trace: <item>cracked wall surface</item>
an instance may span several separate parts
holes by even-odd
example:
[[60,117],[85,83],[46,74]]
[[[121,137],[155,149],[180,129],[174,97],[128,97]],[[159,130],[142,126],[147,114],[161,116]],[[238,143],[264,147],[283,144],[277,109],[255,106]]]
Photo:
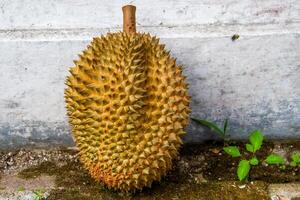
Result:
[[[205,118],[221,123],[226,118],[230,119],[230,131],[232,138],[245,139],[251,129],[262,129],[268,138],[293,139],[300,139],[300,2],[296,0],[268,0],[261,2],[249,0],[244,1],[230,0],[221,1],[213,0],[206,1],[190,0],[181,1],[159,0],[151,1],[130,1],[137,6],[137,29],[142,32],[148,32],[157,35],[183,67],[190,85],[189,92],[192,97],[191,107],[192,111],[191,116]],[[35,146],[68,145],[73,144],[65,113],[63,93],[65,77],[72,62],[95,36],[122,30],[122,16],[121,7],[130,2],[113,0],[108,1],[82,0],[41,1],[37,0],[14,1],[0,0],[0,140],[0,148],[31,145]],[[191,123],[187,129],[186,142],[196,142],[215,137],[208,131]],[[240,37],[234,41],[230,38],[237,33]]]

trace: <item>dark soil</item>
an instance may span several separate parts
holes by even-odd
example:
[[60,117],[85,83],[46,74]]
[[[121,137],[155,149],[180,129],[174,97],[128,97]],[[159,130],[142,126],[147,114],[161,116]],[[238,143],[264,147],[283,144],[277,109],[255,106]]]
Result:
[[[77,157],[73,158],[77,151],[70,151],[66,152],[72,158],[63,165],[59,166],[54,162],[49,161],[41,163],[40,165],[28,168],[20,172],[19,175],[24,178],[33,178],[42,174],[52,175],[56,177],[56,189],[52,190],[48,199],[61,199],[65,200],[86,199],[96,199],[113,200],[122,199],[126,200],[131,199],[141,199],[146,200],[155,199],[159,200],[168,199],[175,200],[179,199],[186,200],[227,200],[250,199],[270,199],[267,193],[267,188],[269,183],[282,183],[300,181],[299,167],[294,168],[287,166],[284,170],[277,166],[268,166],[263,162],[252,168],[250,176],[247,182],[237,182],[236,169],[240,158],[232,158],[223,152],[221,143],[208,142],[203,144],[185,146],[181,149],[180,156],[174,162],[174,168],[160,183],[154,182],[151,188],[147,188],[134,194],[126,194],[106,189],[103,185],[92,180],[87,172],[78,161]],[[268,154],[276,149],[276,144],[269,142],[264,145],[261,151],[256,154],[260,160],[264,160]],[[299,143],[284,143],[280,145],[280,149],[284,149],[288,152],[300,149]],[[246,158],[251,157],[246,152],[242,151],[242,155]],[[244,143],[239,143],[240,150],[244,149]]]

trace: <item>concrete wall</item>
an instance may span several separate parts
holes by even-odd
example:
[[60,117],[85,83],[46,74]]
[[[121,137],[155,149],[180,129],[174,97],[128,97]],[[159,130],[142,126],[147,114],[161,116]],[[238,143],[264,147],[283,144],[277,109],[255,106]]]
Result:
[[[244,0],[185,0],[178,1],[164,0],[140,1],[100,0],[15,0],[0,0],[0,144],[0,148],[28,145],[72,144],[72,139],[67,124],[63,100],[64,81],[68,69],[72,64],[72,60],[77,59],[77,54],[84,49],[92,37],[111,31],[120,31],[122,26],[122,16],[121,7],[130,2],[137,6],[137,30],[148,32],[158,36],[171,52],[184,67],[184,72],[190,84],[192,115],[220,122],[227,117],[231,120],[230,132],[234,138],[245,138],[250,129],[261,128],[269,138],[300,138],[300,0],[266,0],[262,1]],[[191,122],[188,131],[187,142],[209,139],[213,136]],[[230,40],[233,34],[239,34],[240,38],[235,41]]]

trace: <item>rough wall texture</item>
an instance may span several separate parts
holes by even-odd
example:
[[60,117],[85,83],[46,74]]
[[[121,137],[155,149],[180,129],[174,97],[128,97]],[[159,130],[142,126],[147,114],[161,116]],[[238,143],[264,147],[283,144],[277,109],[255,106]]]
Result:
[[[152,33],[160,37],[180,63],[184,66],[184,72],[190,84],[190,94],[192,98],[192,115],[220,122],[227,117],[231,120],[230,132],[234,138],[245,138],[249,130],[256,128],[262,129],[269,138],[300,138],[300,1],[296,0],[281,1],[277,0],[256,1],[248,0],[243,1],[233,0],[220,1],[216,0],[188,0],[182,1],[160,0],[154,1],[141,0],[131,2],[137,6],[137,16],[138,30]],[[92,0],[59,0],[55,1],[25,0],[19,1],[0,0],[0,122],[0,148],[29,145],[45,146],[62,144],[71,145],[72,141],[67,124],[63,99],[64,81],[68,68],[93,37],[111,31],[120,31],[122,26],[121,6],[130,2],[113,0],[106,1]],[[192,123],[188,128],[187,142],[194,142],[212,138],[211,134]],[[230,40],[233,34],[239,34],[240,38],[235,41]]]

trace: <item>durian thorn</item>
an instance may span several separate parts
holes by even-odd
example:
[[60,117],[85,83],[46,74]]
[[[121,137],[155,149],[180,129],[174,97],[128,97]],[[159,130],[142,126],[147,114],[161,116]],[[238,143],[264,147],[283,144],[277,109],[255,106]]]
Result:
[[152,163],[152,167],[153,167],[157,169],[159,169],[159,166],[157,161],[155,161]]
[[145,174],[149,175],[150,173],[150,168],[148,167],[146,168],[141,172],[144,174]]

